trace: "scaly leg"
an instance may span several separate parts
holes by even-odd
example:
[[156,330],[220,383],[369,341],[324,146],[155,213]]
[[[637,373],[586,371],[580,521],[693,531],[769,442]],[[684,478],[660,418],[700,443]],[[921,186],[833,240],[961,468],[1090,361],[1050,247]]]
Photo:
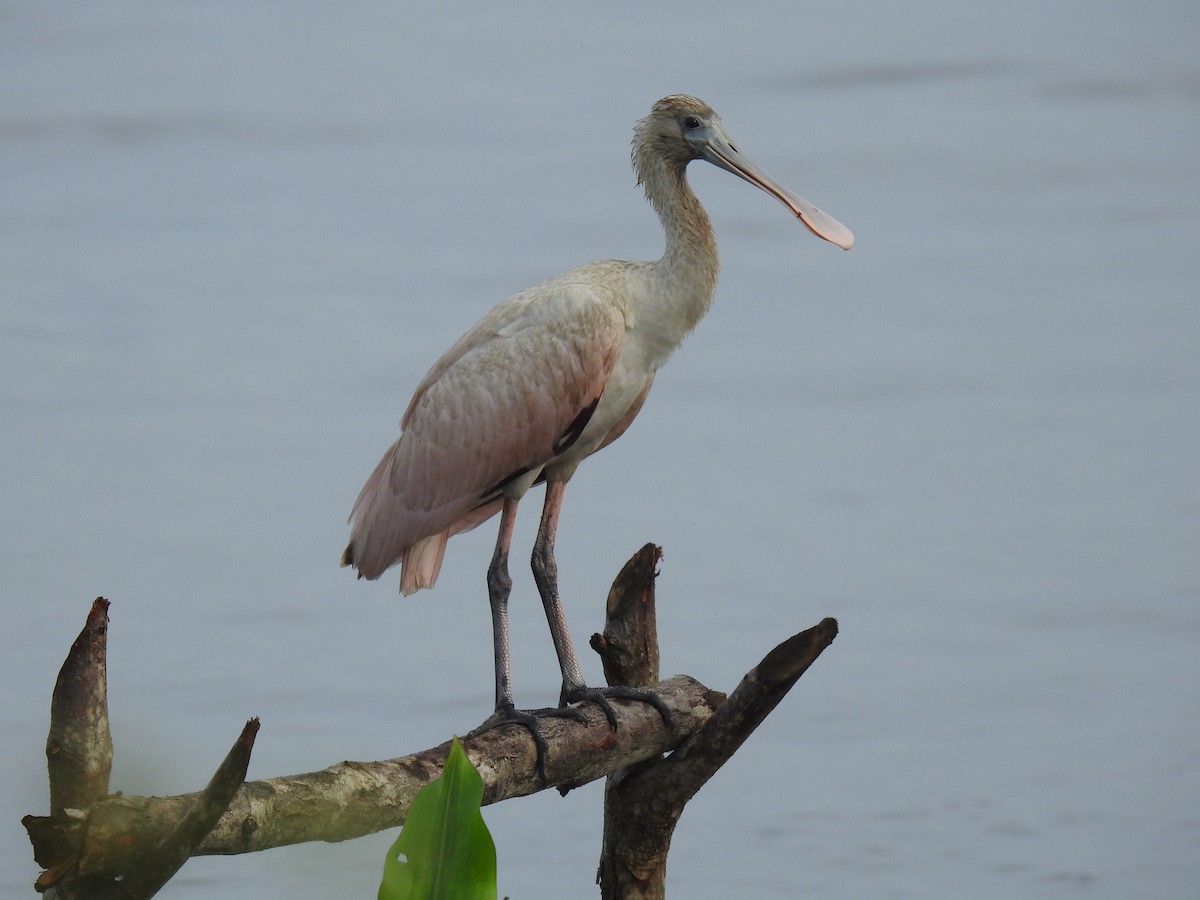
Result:
[[547,480],[544,508],[531,560],[533,572],[543,603],[562,674],[560,705],[564,707],[571,703],[586,700],[594,701],[604,712],[611,728],[616,731],[616,714],[608,698],[639,700],[653,705],[669,726],[672,716],[661,698],[652,692],[626,687],[590,688],[586,685],[574,651],[560,598],[554,549],[557,525],[566,482],[558,480]]
[[495,710],[512,709],[514,705],[511,683],[511,663],[509,637],[508,606],[512,583],[507,564],[516,511],[519,501],[506,498],[502,507],[499,533],[493,557],[487,573],[487,580],[493,628],[495,675]]
[[563,679],[559,705],[567,705],[570,696],[586,687],[574,650],[559,595],[557,566],[554,557],[554,545],[565,485],[564,481],[547,481],[544,509],[531,560],[534,577],[543,603]]
[[538,772],[544,783],[547,779],[545,766],[548,746],[540,727],[539,716],[563,716],[583,720],[583,714],[577,709],[556,709],[524,711],[515,708],[511,683],[511,661],[509,637],[508,606],[512,583],[507,564],[516,512],[519,500],[506,497],[502,508],[499,532],[493,557],[487,573],[487,580],[492,619],[495,669],[495,711],[472,734],[477,734],[502,724],[519,724],[529,731],[535,743]]

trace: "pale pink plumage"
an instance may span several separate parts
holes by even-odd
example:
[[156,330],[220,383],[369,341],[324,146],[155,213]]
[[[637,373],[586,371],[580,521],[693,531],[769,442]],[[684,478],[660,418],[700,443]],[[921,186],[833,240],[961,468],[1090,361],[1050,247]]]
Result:
[[676,94],[660,100],[635,128],[633,157],[636,174],[666,231],[667,247],[659,261],[634,263],[610,260],[587,264],[514,295],[491,310],[435,363],[416,390],[401,423],[401,435],[376,467],[353,506],[351,537],[342,564],[357,567],[360,577],[375,578],[398,561],[402,565],[400,588],[406,594],[435,583],[449,538],[501,512],[499,533],[487,577],[495,659],[495,712],[484,727],[512,721],[528,727],[538,748],[538,764],[544,779],[546,746],[537,720],[554,712],[515,710],[511,682],[507,607],[512,586],[507,562],[517,507],[524,493],[538,480],[546,481],[546,498],[531,561],[562,673],[561,706],[587,699],[601,705],[613,729],[617,720],[609,698],[638,699],[655,705],[667,721],[671,715],[657,695],[628,687],[588,688],[574,653],[558,589],[554,545],[565,485],[582,459],[621,436],[641,409],[657,370],[710,308],[717,274],[716,244],[708,218],[686,181],[687,163],[701,158],[750,182],[783,202],[812,232],[849,250],[854,236],[836,220],[776,184],[735,148],[713,110],[696,98]]
[[573,649],[558,588],[554,545],[565,485],[584,458],[621,436],[640,410],[657,371],[708,310],[715,288],[718,258],[710,221],[686,181],[686,166],[699,158],[732,172],[777,198],[814,233],[849,250],[854,238],[842,224],[775,183],[735,148],[713,110],[697,99],[678,94],[660,100],[635,128],[634,169],[665,229],[667,246],[661,259],[651,262],[601,261],[582,266],[514,295],[493,308],[434,364],[416,390],[402,420],[400,436],[373,471],[353,507],[351,536],[342,561],[372,579],[399,561],[404,594],[435,584],[449,538],[501,512],[497,541],[487,575],[495,661],[495,711],[483,727],[514,721],[528,728],[537,746],[539,768],[544,778],[546,747],[538,718],[561,711],[524,712],[514,708],[507,607],[512,586],[507,562],[518,503],[533,483],[546,481],[546,497],[531,562],[562,674],[561,706],[588,699],[600,705],[613,729],[617,719],[609,698],[637,699],[655,705],[666,721],[671,714],[655,694],[627,687],[588,688]]
[[502,482],[519,473],[535,473],[560,453],[557,445],[579,416],[598,401],[618,354],[625,331],[625,319],[605,289],[573,280],[573,272],[518,293],[493,309],[435,363],[416,390],[401,423],[402,435],[384,456],[362,490],[353,510],[354,531],[347,557],[365,578],[374,578],[398,561],[402,564],[401,589],[406,594],[435,583],[449,536],[474,528],[500,510]]
[[660,261],[640,263],[607,260],[582,266],[521,292],[498,304],[441,356],[417,388],[401,422],[402,433],[367,480],[352,510],[352,534],[342,562],[372,580],[399,561],[403,593],[434,585],[449,537],[477,526],[500,510],[506,498],[517,501],[538,478],[569,479],[579,461],[619,437],[639,411],[658,368],[707,311],[715,286],[717,258],[711,227],[683,174],[690,159],[704,159],[739,176],[781,200],[812,232],[848,249],[854,238],[840,223],[772,181],[734,147],[712,109],[697,99],[677,94],[660,100],[635,129],[634,167],[667,233],[667,249]]

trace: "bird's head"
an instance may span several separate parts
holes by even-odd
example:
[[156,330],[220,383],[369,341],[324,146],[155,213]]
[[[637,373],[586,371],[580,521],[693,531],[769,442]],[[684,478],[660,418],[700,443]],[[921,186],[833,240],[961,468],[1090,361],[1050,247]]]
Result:
[[736,175],[778,199],[814,234],[847,250],[852,246],[854,239],[849,229],[821,210],[785,189],[762,171],[736,147],[716,112],[707,103],[687,95],[678,94],[665,97],[655,103],[649,115],[637,122],[633,144],[633,162],[640,183],[653,165],[663,163],[681,172],[691,160],[702,159]]
[[635,125],[634,149],[651,153],[660,158],[682,166],[694,159],[704,158],[705,144],[718,132],[723,135],[724,130],[716,113],[709,105],[694,97],[679,94],[662,98],[653,105],[651,113]]

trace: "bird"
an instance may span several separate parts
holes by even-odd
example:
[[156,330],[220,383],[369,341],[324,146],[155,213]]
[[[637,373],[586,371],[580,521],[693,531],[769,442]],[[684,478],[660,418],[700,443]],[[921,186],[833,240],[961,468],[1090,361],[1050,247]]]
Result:
[[[711,307],[719,262],[713,228],[685,175],[690,162],[701,159],[741,178],[779,200],[815,235],[849,251],[854,239],[848,227],[775,182],[737,148],[720,118],[707,103],[686,94],[661,98],[635,126],[631,153],[634,173],[665,232],[665,253],[656,261],[603,260],[584,264],[512,295],[491,309],[435,362],[416,388],[400,424],[401,432],[366,481],[349,515],[351,534],[341,562],[371,581],[399,562],[402,594],[434,587],[449,539],[499,515],[498,536],[486,577],[493,628],[496,708],[476,732],[505,723],[523,724],[533,735],[543,776],[546,745],[538,726],[541,716],[579,715],[577,703],[590,700],[600,705],[614,730],[617,722],[609,698],[652,702],[669,722],[669,713],[654,693],[630,688],[587,686],[573,648],[558,588],[555,539],[566,486],[583,460],[620,438],[640,411],[658,371]],[[512,587],[508,558],[518,504],[531,487],[545,482],[545,499],[531,557],[533,576],[545,610],[562,677],[558,708],[517,710],[511,685],[508,605]]]

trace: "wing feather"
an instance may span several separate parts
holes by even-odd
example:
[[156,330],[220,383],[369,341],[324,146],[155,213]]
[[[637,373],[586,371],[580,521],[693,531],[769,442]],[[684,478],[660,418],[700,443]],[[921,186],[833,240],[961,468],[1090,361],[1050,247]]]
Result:
[[500,508],[488,492],[518,471],[536,472],[555,456],[558,442],[599,397],[616,360],[625,332],[625,318],[607,291],[593,284],[556,280],[522,292],[494,308],[438,359],[418,386],[401,422],[401,435],[378,464],[353,506],[351,539],[342,562],[357,567],[360,576],[373,579],[397,562],[403,562],[402,586],[407,592],[433,584],[448,536],[477,525]]

